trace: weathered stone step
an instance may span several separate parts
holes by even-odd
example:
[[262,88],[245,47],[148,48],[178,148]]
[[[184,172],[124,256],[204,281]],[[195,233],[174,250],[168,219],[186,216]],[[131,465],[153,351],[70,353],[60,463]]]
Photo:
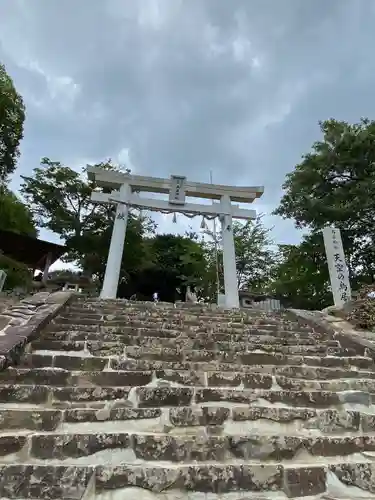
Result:
[[94,473],[94,469],[89,467],[77,467],[65,465],[45,465],[13,464],[11,465],[0,465],[0,498],[5,500],[9,499],[48,500],[86,500],[85,492]]
[[189,389],[191,388],[165,387],[154,388],[148,387],[135,388],[138,403],[140,407],[175,406],[186,406],[194,402],[198,404],[223,402],[241,404],[249,404],[258,402],[262,399],[272,404],[281,403],[287,406],[324,408],[349,403],[361,404],[366,406],[372,405],[373,397],[370,393],[364,391],[360,391],[340,393],[327,391],[312,391],[268,390],[258,389],[250,390],[242,390],[217,388]]
[[251,406],[244,407],[204,406],[163,408],[138,408],[116,407],[114,403],[103,408],[49,409],[39,407],[20,409],[13,408],[0,410],[0,432],[16,430],[52,432],[56,430],[73,433],[80,429],[87,431],[112,432],[120,424],[123,432],[134,431],[167,433],[187,435],[196,433],[203,429],[206,433],[230,435],[246,432],[250,436],[254,433],[275,431],[284,434],[291,433],[320,435],[325,434],[342,434],[375,433],[375,414],[363,413],[358,411],[336,410],[318,410],[314,408],[291,408]]
[[271,389],[275,388],[301,391],[306,390],[342,391],[355,390],[365,390],[375,393],[375,379],[344,378],[329,380],[312,380],[292,378],[265,374],[226,372],[228,373],[216,372],[174,371],[157,370],[153,371],[73,371],[52,368],[48,369],[38,369],[10,368],[0,373],[0,383],[11,384],[36,384],[56,386],[60,387],[71,386],[91,387],[95,386],[104,387],[111,386],[115,387],[128,386],[133,387],[146,385],[165,386],[176,384],[182,386],[205,387],[234,387]]
[[137,314],[158,313],[162,314],[167,313],[188,315],[191,314],[195,315],[199,314],[208,316],[212,315],[227,318],[237,317],[241,318],[254,316],[262,318],[283,319],[289,320],[290,318],[287,312],[280,311],[278,312],[268,312],[257,309],[225,309],[212,305],[196,304],[178,303],[174,304],[168,303],[164,303],[142,302],[119,301],[113,302],[107,301],[95,302],[86,301],[84,302],[77,301],[68,306],[66,309],[72,312],[98,314],[120,314],[126,312],[133,312]]
[[277,404],[281,403],[286,406],[314,408],[327,408],[345,404],[358,404],[369,407],[374,401],[374,395],[365,391],[357,391],[337,392],[318,390],[295,391],[291,390],[246,389],[242,390],[230,388],[204,388],[182,387],[151,387],[146,386],[130,387],[75,387],[71,386],[61,387],[54,387],[43,385],[0,384],[0,403],[27,403],[57,406],[62,402],[64,407],[68,407],[72,404],[77,403],[106,402],[104,401],[122,400],[125,406],[145,408],[157,407],[186,406],[193,404],[230,403],[247,405],[264,400],[269,404]]
[[[146,385],[151,383],[154,378],[154,372],[126,371],[113,371],[73,371],[57,369],[26,369],[10,368],[0,373],[0,383],[5,384],[24,384],[28,385],[37,384],[60,387],[70,386],[89,387],[101,386],[108,387],[119,387],[126,386],[133,387]],[[200,377],[191,372],[181,376],[181,381],[184,381],[186,386],[204,386],[203,373]],[[259,383],[256,387],[261,387]]]
[[36,432],[31,434],[0,434],[0,442],[1,450],[0,463],[7,463],[9,459],[18,463],[49,460],[63,460],[73,464],[85,463],[89,465],[112,464],[124,462],[135,464],[140,461],[187,462],[229,462],[237,459],[256,462],[261,460],[264,465],[268,462],[285,463],[291,461],[295,464],[313,465],[324,457],[327,465],[336,456],[344,457],[359,454],[375,452],[375,435],[356,436],[344,435],[305,436],[261,434],[221,436],[209,435],[182,435],[115,432],[109,433],[88,432],[82,433],[42,433]]
[[160,310],[156,309],[143,312],[135,310],[127,310],[108,313],[99,312],[91,313],[84,311],[79,312],[66,309],[60,317],[64,321],[71,319],[76,319],[84,324],[92,324],[101,323],[109,321],[121,323],[136,319],[154,321],[158,322],[163,321],[178,323],[186,323],[184,321],[218,323],[225,323],[229,324],[234,323],[243,325],[280,324],[286,324],[289,328],[293,325],[304,329],[307,325],[301,325],[296,321],[291,321],[285,318],[279,318],[270,316],[266,317],[251,315],[242,315],[198,314],[185,311],[167,310]]
[[[336,356],[286,355],[278,353],[271,353],[255,351],[245,352],[234,352],[179,349],[160,348],[146,349],[139,347],[126,346],[124,356],[124,360],[145,360],[158,362],[187,363],[210,362],[225,363],[237,365],[266,365],[266,364],[283,366],[287,365],[291,366],[308,365],[306,366],[348,368],[355,367],[359,369],[372,369],[374,366],[374,359],[363,356],[344,356],[340,357]],[[91,356],[87,353],[81,356],[79,352],[72,356],[66,356],[62,351],[61,355],[55,355],[55,359],[54,366],[69,369],[86,369],[79,366],[91,366],[91,370],[102,369],[109,361],[99,357]],[[114,367],[116,369],[116,360],[113,359]],[[119,364],[118,368],[121,369]]]
[[[163,419],[162,408],[133,408],[123,407],[117,408],[112,405],[110,407],[69,409],[65,410],[57,409],[50,409],[37,406],[31,408],[19,409],[13,408],[0,410],[0,432],[15,430],[46,431],[44,432],[53,431],[59,428],[64,428],[64,425],[77,425],[97,423],[101,426],[105,427],[105,423],[120,422],[126,427],[126,422],[135,422],[140,425],[141,429],[147,424],[150,430],[155,427],[155,421],[159,422],[159,431],[162,432],[165,426],[163,421],[167,420],[171,424],[176,409],[167,409],[168,415]],[[212,410],[212,416],[207,412],[205,422],[209,425],[219,419]]]
[[370,379],[375,379],[375,372],[371,371],[332,367],[334,368],[303,365],[286,366],[267,364],[259,365],[255,364],[243,365],[232,363],[206,362],[180,362],[158,361],[109,357],[82,356],[76,352],[65,353],[60,350],[60,354],[34,353],[24,355],[19,364],[19,368],[51,368],[78,371],[100,371],[104,370],[129,371],[167,371],[171,373],[178,372],[225,372],[228,379],[234,374],[254,374],[258,373],[304,379],[336,379],[340,378],[349,379],[355,378]]
[[360,369],[367,369],[375,367],[373,358],[362,356],[344,356],[340,357],[332,356],[288,355],[273,353],[259,352],[259,350],[244,352],[234,352],[198,350],[162,348],[147,349],[140,347],[127,346],[125,350],[125,357],[132,359],[144,359],[160,361],[183,362],[198,362],[217,361],[223,363],[231,363],[243,365],[269,364],[276,365],[300,365],[330,367],[346,367],[344,368],[356,367]]
[[311,330],[307,323],[294,317],[287,313],[269,313],[259,310],[242,310],[238,311],[234,310],[224,311],[219,309],[213,310],[208,309],[196,310],[192,308],[185,309],[156,307],[136,308],[130,306],[122,308],[102,307],[98,307],[94,309],[81,308],[74,305],[64,310],[66,311],[61,315],[66,318],[70,317],[82,319],[89,322],[98,321],[125,321],[131,318],[165,320],[169,320],[174,322],[185,321],[191,321],[195,322],[198,320],[205,322],[222,323],[237,323],[243,325],[262,324],[285,325],[287,330],[292,328]]
[[248,333],[226,333],[193,331],[183,332],[176,330],[124,327],[120,329],[108,329],[108,331],[96,331],[91,328],[76,330],[68,329],[65,325],[62,329],[57,325],[50,325],[42,335],[43,339],[74,341],[83,341],[88,340],[108,342],[113,342],[122,341],[131,345],[132,339],[137,336],[141,342],[143,338],[155,338],[156,340],[169,339],[173,340],[178,339],[194,339],[203,341],[204,339],[215,342],[249,342],[257,344],[274,345],[316,345],[317,343],[333,347],[338,346],[338,340],[316,338],[312,335],[300,337],[294,336],[289,332],[280,332],[275,336],[266,331],[258,330]]
[[[116,490],[123,488],[122,492],[125,498],[127,487],[136,486],[149,490],[162,492],[170,495],[167,500],[177,498],[180,491],[185,492],[196,492],[221,494],[225,500],[225,494],[237,492],[238,497],[232,495],[233,500],[247,500],[245,491],[260,495],[266,491],[274,495],[278,492],[286,494],[286,498],[296,498],[322,494],[330,490],[331,484],[340,484],[339,500],[347,491],[349,500],[352,490],[347,485],[354,485],[366,491],[374,492],[374,466],[369,460],[362,463],[346,463],[342,460],[331,466],[318,465],[304,466],[293,465],[289,467],[253,464],[222,464],[202,465],[194,464],[190,466],[170,467],[166,466],[162,468],[156,467],[130,466],[124,465],[117,467],[105,466],[96,468],[96,491]],[[249,496],[249,500],[258,500],[263,498]],[[265,495],[262,500],[273,497]]]
[[[248,365],[261,364],[284,365],[299,365],[304,364],[309,366],[338,367],[346,367],[355,366],[358,368],[373,368],[374,362],[371,358],[363,356],[339,356],[327,355],[323,356],[286,354],[270,352],[266,352],[259,349],[240,351],[222,351],[199,349],[187,349],[183,346],[180,348],[163,348],[155,347],[147,349],[145,347],[133,346],[125,346],[123,354],[126,358],[135,359],[145,359],[158,361],[189,362],[195,363],[200,362],[215,361],[223,363],[231,363]],[[87,357],[87,353],[82,353],[83,357]]]
[[100,319],[104,316],[109,316],[113,318],[128,316],[138,317],[143,318],[147,317],[164,318],[185,318],[192,319],[201,318],[206,321],[214,320],[218,320],[226,322],[266,322],[292,324],[306,326],[307,324],[300,319],[295,318],[286,312],[267,312],[257,309],[224,310],[219,308],[196,307],[192,306],[188,307],[165,307],[148,303],[147,302],[146,307],[139,307],[139,303],[127,304],[114,306],[107,304],[98,305],[94,307],[87,307],[87,303],[83,306],[75,303],[65,309],[63,315]]
[[90,330],[94,329],[103,331],[113,329],[119,330],[130,327],[135,328],[164,329],[184,331],[196,331],[226,333],[255,333],[256,331],[271,332],[278,334],[285,331],[285,335],[298,334],[308,338],[311,334],[317,337],[325,336],[325,334],[314,332],[311,327],[303,327],[296,324],[295,325],[264,322],[260,323],[211,322],[196,320],[178,320],[174,321],[169,319],[142,318],[136,317],[130,318],[125,317],[118,320],[105,320],[98,321],[93,319],[70,317],[58,317],[52,324],[60,328],[64,326],[68,329],[81,329]]
[[[161,494],[167,500],[189,500],[194,493],[208,494],[212,500],[220,500],[220,496],[233,500],[266,500],[271,491],[274,499],[279,492],[281,499],[318,496],[327,493],[327,499],[353,499],[353,492],[364,492],[358,498],[365,498],[364,491],[369,493],[368,500],[374,491],[374,462],[364,460],[353,464],[342,460],[328,466],[321,464],[305,466],[296,464],[292,466],[230,463],[226,464],[181,464],[157,466],[149,465],[105,465],[94,468],[88,466],[44,465],[4,465],[0,467],[0,497],[10,499],[15,499],[78,500],[83,499],[84,491],[88,489],[93,496],[84,497],[95,500],[113,500],[117,498],[130,499],[138,497],[147,500],[161,500]],[[92,487],[87,488],[92,480]]]
[[123,324],[137,322],[154,323],[158,324],[161,323],[172,324],[177,326],[186,325],[196,326],[201,324],[222,325],[226,325],[234,327],[255,326],[271,326],[280,328],[284,326],[287,330],[295,328],[302,331],[308,331],[312,328],[295,322],[274,318],[251,317],[233,318],[227,317],[195,315],[174,313],[162,314],[141,314],[137,313],[133,314],[111,314],[90,316],[84,313],[78,314],[64,313],[58,317],[58,323],[63,324],[68,324],[99,325],[108,324],[108,326],[115,326]]
[[353,349],[337,347],[328,347],[324,344],[310,345],[294,345],[290,346],[278,345],[270,345],[258,343],[242,342],[216,342],[208,338],[195,339],[189,338],[178,338],[174,339],[149,337],[129,336],[126,340],[121,342],[89,341],[65,341],[42,339],[32,343],[32,352],[39,351],[73,351],[77,352],[82,351],[98,356],[123,355],[125,351],[125,346],[130,346],[146,348],[182,348],[194,350],[201,349],[209,351],[224,351],[241,352],[259,349],[265,352],[272,352],[286,354],[316,354],[336,356],[354,356],[358,353]]
[[229,326],[224,324],[220,325],[203,324],[195,325],[180,325],[172,323],[149,321],[129,321],[119,324],[111,325],[109,321],[102,325],[77,323],[76,321],[70,323],[62,322],[56,320],[47,327],[47,331],[51,332],[66,331],[82,331],[102,333],[132,333],[136,330],[142,329],[147,330],[151,330],[155,334],[149,333],[144,336],[176,337],[182,334],[188,336],[194,333],[198,334],[203,333],[208,334],[253,335],[268,335],[278,337],[293,337],[307,339],[312,338],[322,340],[328,337],[323,334],[313,333],[310,328],[305,330],[295,329],[286,329],[276,325],[261,325],[257,327],[252,326],[246,327],[239,325],[233,325]]

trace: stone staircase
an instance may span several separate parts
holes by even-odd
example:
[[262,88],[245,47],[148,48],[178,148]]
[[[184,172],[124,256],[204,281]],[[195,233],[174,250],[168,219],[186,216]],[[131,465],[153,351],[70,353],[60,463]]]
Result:
[[127,500],[248,500],[300,498],[309,499],[375,499],[375,408],[372,395],[375,391],[374,362],[363,349],[344,349],[331,336],[315,332],[282,314],[266,314],[259,311],[225,311],[196,305],[190,307],[119,301],[75,300],[45,330],[39,339],[29,344],[18,366],[0,371],[0,499]]

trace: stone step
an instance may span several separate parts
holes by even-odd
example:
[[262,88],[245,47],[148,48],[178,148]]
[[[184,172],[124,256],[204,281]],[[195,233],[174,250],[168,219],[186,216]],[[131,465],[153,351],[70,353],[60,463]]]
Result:
[[[190,321],[212,322],[215,323],[236,323],[244,325],[262,324],[285,324],[289,327],[292,325],[300,325],[297,321],[292,321],[288,318],[268,316],[264,317],[260,315],[241,315],[235,314],[231,315],[209,314],[211,315],[186,312],[174,310],[161,310],[156,308],[148,311],[127,310],[108,313],[102,312],[88,312],[85,310],[80,311],[65,310],[60,317],[65,321],[69,318],[76,318],[86,324],[93,324],[108,321],[125,322],[132,319],[181,322]],[[302,323],[300,327],[306,328]]]
[[324,367],[305,365],[293,365],[289,366],[266,364],[260,365],[255,364],[243,365],[232,363],[206,362],[176,362],[132,359],[117,357],[82,356],[80,352],[66,352],[62,351],[49,353],[48,352],[26,354],[21,358],[18,368],[51,368],[78,371],[101,371],[105,370],[114,371],[149,371],[188,372],[225,372],[228,379],[234,374],[253,374],[257,373],[305,379],[326,379],[351,378],[375,379],[375,371],[357,369],[354,365],[352,369],[337,367]]
[[161,408],[140,408],[116,407],[116,402],[99,408],[51,409],[35,406],[31,408],[9,408],[0,410],[0,432],[23,431],[95,432],[131,431],[166,433],[173,435],[193,435],[203,431],[207,434],[229,435],[245,433],[250,436],[255,433],[292,435],[294,433],[305,435],[321,436],[325,434],[358,435],[375,432],[375,414],[348,410],[321,410],[313,408],[287,408],[267,406],[204,406]]
[[202,349],[198,350],[162,348],[153,348],[147,349],[140,347],[127,346],[125,349],[125,357],[132,359],[141,359],[161,361],[182,362],[201,362],[214,361],[244,365],[270,364],[275,365],[300,365],[330,367],[342,367],[349,368],[352,366],[361,369],[366,369],[375,367],[373,358],[362,356],[323,356],[301,355],[285,355],[278,353],[269,353],[258,350],[243,352],[208,351]]
[[[247,352],[235,352],[180,349],[161,348],[153,348],[147,349],[140,347],[126,346],[124,350],[124,355],[113,359],[113,368],[116,368],[116,359],[118,359],[118,370],[123,360],[143,360],[159,362],[171,362],[175,365],[189,363],[210,362],[225,363],[237,365],[266,365],[266,364],[283,366],[287,365],[292,366],[306,365],[306,366],[347,368],[370,369],[374,368],[374,361],[371,357],[359,356],[340,356],[286,355],[279,353],[269,353],[256,350]],[[90,353],[73,352],[74,356],[68,356],[63,352],[59,354],[52,352],[52,357],[55,353],[55,366],[68,369],[80,369],[80,365],[90,366],[94,369],[102,369],[108,363],[108,359],[90,355]]]
[[134,337],[138,337],[140,340],[144,338],[154,338],[161,341],[165,339],[175,340],[180,339],[193,339],[199,341],[209,340],[211,342],[249,342],[264,345],[316,345],[317,343],[333,347],[338,346],[338,341],[334,340],[314,337],[312,335],[300,337],[291,335],[290,332],[280,332],[276,335],[272,335],[272,332],[258,330],[248,333],[226,333],[194,331],[182,332],[178,330],[124,327],[120,329],[109,329],[97,331],[90,328],[77,330],[66,328],[66,325],[60,329],[59,325],[50,325],[43,334],[41,338],[53,340],[79,341],[90,340],[108,342],[124,341],[124,343],[131,343]]
[[[234,500],[256,500],[269,499],[278,492],[287,495],[280,498],[296,498],[322,494],[326,492],[339,492],[337,498],[342,500],[346,492],[348,499],[353,500],[352,489],[346,485],[356,485],[355,491],[374,492],[374,466],[369,460],[357,463],[346,463],[343,459],[335,464],[327,466],[315,464],[310,466],[296,465],[285,467],[280,465],[240,464],[216,464],[181,466],[172,468],[167,466],[163,468],[122,465],[118,467],[105,466],[96,468],[96,492],[122,489],[124,499],[129,486],[136,486],[149,490],[162,492],[166,495],[170,492],[166,500],[178,498],[189,499],[188,493],[197,492],[207,493],[207,499],[216,500],[230,498]],[[181,490],[187,494],[185,497],[178,495]],[[257,496],[244,496],[248,492]],[[235,496],[229,497],[223,496],[230,493]],[[213,493],[219,496],[208,496]],[[108,497],[103,496],[101,500]]]
[[[279,346],[278,350],[270,347],[266,348],[259,344],[229,342],[225,343],[218,343],[211,345],[211,349],[205,349],[195,344],[195,348],[191,349],[192,342],[186,342],[184,338],[180,338],[170,347],[159,347],[155,340],[149,348],[142,343],[142,339],[139,339],[139,345],[128,345],[117,342],[115,346],[110,346],[106,349],[106,344],[100,341],[95,344],[89,341],[81,347],[82,357],[100,350],[104,351],[104,355],[124,355],[130,358],[139,359],[154,359],[164,361],[190,361],[195,362],[217,360],[223,362],[238,362],[248,364],[242,360],[252,355],[253,359],[262,358],[269,360],[277,359],[273,364],[295,364],[295,359],[299,365],[301,358],[310,360],[321,357],[325,359],[335,358],[350,359],[358,358],[354,349],[330,348],[318,345],[313,352],[305,351],[299,346],[299,351],[295,348],[288,349],[288,346]],[[336,365],[341,363],[337,360],[332,362]],[[371,359],[361,355],[361,359]],[[73,349],[75,353],[80,351]],[[266,364],[269,361],[261,361]],[[54,352],[59,351],[57,348]]]
[[31,352],[42,351],[52,351],[56,352],[61,351],[88,352],[95,356],[123,355],[125,351],[125,346],[130,346],[146,348],[182,348],[194,350],[201,349],[209,351],[216,351],[239,352],[250,351],[259,349],[265,352],[272,352],[290,355],[315,354],[337,356],[354,356],[358,353],[353,349],[337,347],[328,347],[324,344],[310,345],[294,345],[290,346],[278,345],[267,345],[258,343],[242,342],[216,342],[208,338],[194,339],[190,338],[164,339],[149,337],[129,336],[126,340],[121,342],[85,341],[68,341],[41,339],[32,343]]
[[300,391],[307,390],[342,391],[360,391],[365,390],[375,393],[375,379],[361,378],[343,378],[328,380],[313,380],[293,378],[265,374],[226,372],[167,371],[163,370],[147,371],[72,371],[59,368],[43,369],[8,368],[7,370],[0,372],[0,383],[7,384],[32,384],[51,385],[59,387],[70,386],[90,387],[94,386],[101,387],[117,387],[126,386],[133,387],[151,385],[156,387],[177,385],[191,387],[226,387],[250,389],[283,389]]
[[265,330],[278,331],[283,330],[287,332],[308,333],[312,333],[312,328],[308,326],[302,326],[295,323],[285,323],[265,321],[232,322],[215,320],[206,321],[199,318],[194,319],[184,318],[155,318],[150,316],[140,317],[135,315],[120,317],[113,319],[111,315],[100,320],[83,316],[74,316],[60,317],[54,320],[54,324],[72,326],[75,328],[79,326],[99,328],[108,327],[116,327],[120,328],[124,326],[160,328],[161,327],[169,329],[189,329],[209,331],[234,331]]
[[247,317],[251,316],[277,318],[281,319],[284,318],[289,319],[288,313],[284,311],[267,312],[256,308],[240,309],[228,309],[220,308],[214,305],[175,303],[160,303],[156,304],[152,302],[134,302],[117,300],[113,302],[105,300],[106,301],[94,302],[87,301],[83,302],[75,302],[67,306],[67,310],[74,312],[84,312],[93,314],[120,313],[127,311],[135,312],[138,314],[158,312],[163,313],[163,312],[180,313],[185,315],[194,314],[221,316],[225,318],[238,317]]
[[4,500],[10,499],[47,500],[86,500],[85,493],[88,487],[90,480],[95,473],[94,468],[84,467],[77,467],[66,465],[49,465],[14,464],[10,465],[0,465],[0,498]]
[[[264,325],[244,327],[239,324],[234,324],[230,325],[224,324],[211,324],[207,323],[197,324],[186,324],[182,325],[169,322],[158,322],[151,320],[130,320],[122,323],[112,324],[109,321],[102,324],[87,324],[77,322],[77,320],[71,320],[71,322],[62,322],[58,318],[46,328],[48,332],[66,330],[70,331],[75,330],[82,331],[110,333],[131,333],[135,330],[142,329],[155,331],[154,335],[150,334],[150,336],[165,336],[174,337],[183,334],[188,335],[192,333],[219,333],[235,335],[236,334],[259,335],[263,334],[279,337],[290,337],[322,339],[326,338],[326,335],[315,333],[310,329],[302,330],[298,328],[292,329],[287,329],[278,325],[264,324]],[[171,330],[171,332],[165,332],[165,330]],[[159,335],[161,331],[163,331],[163,335]]]
[[284,326],[288,329],[296,328],[307,331],[312,328],[301,324],[296,321],[290,321],[286,319],[267,317],[250,317],[245,316],[240,318],[226,316],[208,316],[192,314],[184,314],[173,312],[167,313],[163,312],[151,314],[141,314],[136,311],[133,313],[111,314],[102,314],[88,315],[84,312],[81,314],[66,312],[59,316],[58,321],[60,323],[70,324],[75,321],[81,324],[90,325],[105,324],[106,322],[110,326],[117,326],[128,322],[139,321],[159,323],[172,323],[178,325],[189,324],[193,325],[206,324],[220,324],[237,326],[239,327],[269,325],[277,327]]
[[21,464],[0,466],[0,497],[10,499],[81,500],[108,500],[141,498],[145,500],[189,500],[193,498],[208,500],[254,500],[298,498],[302,497],[338,500],[352,500],[356,498],[366,498],[365,492],[369,492],[367,499],[374,498],[374,463],[365,459],[355,462],[346,462],[342,459],[329,465],[322,464],[264,465],[256,463],[198,464],[165,464],[158,466],[152,464],[132,465],[104,465],[96,467],[59,465],[50,464],[40,465]]
[[375,450],[375,435],[325,435],[315,436],[271,434],[231,435],[208,435],[204,433],[177,435],[158,433],[94,432],[70,433],[66,432],[60,433],[44,433],[36,432],[24,434],[0,433],[0,463],[32,463],[49,460],[62,461],[77,465],[114,465],[123,462],[136,464],[155,461],[168,462],[229,462],[237,460],[259,462],[265,465],[269,462],[276,463],[313,465],[324,460],[326,466],[333,457],[352,457],[357,454],[371,455]]
[[58,407],[68,407],[75,403],[85,404],[87,403],[120,400],[124,406],[144,408],[155,407],[188,406],[192,404],[216,404],[221,403],[250,405],[265,401],[265,404],[281,404],[287,407],[326,408],[340,406],[344,404],[356,404],[365,407],[371,406],[375,402],[374,394],[366,391],[348,391],[342,392],[318,390],[307,390],[303,391],[291,390],[285,390],[217,388],[204,388],[165,386],[158,387],[150,386],[123,386],[79,387],[75,386],[53,387],[46,385],[8,384],[0,384],[0,403],[22,403],[39,404]]
[[297,324],[306,325],[306,322],[292,316],[287,312],[268,312],[257,309],[241,309],[237,310],[233,309],[228,310],[198,306],[182,307],[166,307],[160,304],[146,303],[142,305],[139,303],[124,303],[115,305],[105,304],[98,304],[93,307],[87,304],[82,304],[74,303],[65,309],[65,314],[98,318],[109,315],[114,317],[128,315],[143,317],[149,316],[156,317],[166,317],[201,318],[208,320],[215,318],[228,322],[229,321],[260,321],[283,322],[290,324]]

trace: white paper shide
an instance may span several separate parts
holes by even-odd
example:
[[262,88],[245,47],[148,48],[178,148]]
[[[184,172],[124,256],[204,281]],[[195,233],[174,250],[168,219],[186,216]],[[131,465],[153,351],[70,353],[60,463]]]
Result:
[[335,306],[341,307],[351,299],[351,292],[348,269],[346,263],[343,248],[340,230],[333,227],[328,227],[323,229],[323,235],[330,277],[332,292]]

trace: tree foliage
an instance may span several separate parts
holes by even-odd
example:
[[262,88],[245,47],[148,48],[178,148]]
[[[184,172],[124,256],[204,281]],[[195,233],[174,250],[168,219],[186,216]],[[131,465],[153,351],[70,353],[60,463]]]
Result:
[[311,152],[303,156],[301,163],[296,166],[293,172],[289,173],[283,186],[285,192],[275,214],[294,219],[297,227],[307,227],[314,231],[320,230],[327,225],[333,225],[341,230],[344,249],[349,269],[349,274],[354,287],[373,281],[375,272],[375,121],[363,118],[359,123],[351,124],[331,119],[320,123],[322,139],[314,143]]
[[185,295],[186,287],[191,286],[197,287],[201,295],[205,297],[207,265],[204,249],[196,240],[185,236],[178,236],[170,234],[158,234],[144,239],[144,253],[146,257],[143,269],[131,275],[129,281],[121,287],[120,293],[126,297],[136,293],[138,298],[151,299],[153,293],[157,291],[162,300],[172,301]]
[[4,291],[11,290],[18,287],[27,289],[31,286],[32,276],[30,271],[26,265],[19,262],[7,256],[1,254],[0,250],[0,269],[5,271],[7,275],[4,286]]
[[347,305],[343,312],[345,312],[346,319],[352,323],[356,328],[374,331],[375,325],[375,300],[367,295],[374,290],[374,285],[370,286],[367,285],[362,287],[359,291],[357,296],[354,302]]
[[[270,271],[274,263],[275,257],[275,253],[272,249],[272,241],[270,237],[270,229],[265,227],[260,216],[254,221],[250,220],[245,223],[235,221],[232,226],[235,245],[236,256],[237,278],[239,289],[250,290],[254,292],[264,291],[268,284],[270,277]],[[221,245],[221,235],[219,231],[215,236],[214,231],[206,230],[206,234],[210,236],[212,241],[206,244],[206,250],[209,255],[208,260],[215,266],[215,239],[219,249]],[[219,260],[219,278],[220,284],[222,287],[223,279],[222,250],[219,250],[218,254]]]
[[313,144],[311,152],[303,156],[302,162],[295,167],[294,171],[287,175],[283,188],[286,191],[275,213],[282,216],[295,219],[297,227],[323,228],[326,224],[333,223],[342,229],[361,230],[366,224],[372,233],[375,227],[373,215],[375,210],[375,122],[364,118],[357,124],[351,125],[345,122],[331,119],[320,123],[323,138]]
[[0,183],[4,183],[8,175],[14,172],[19,154],[19,145],[23,135],[23,126],[25,118],[25,109],[22,98],[15,88],[12,80],[6,71],[5,66],[0,63]]
[[244,223],[236,222],[233,223],[233,231],[235,244],[238,285],[240,289],[244,289],[254,291],[263,291],[267,285],[270,277],[270,272],[274,262],[275,254],[271,248],[270,230],[265,227],[262,222],[262,216],[255,220]]
[[321,233],[315,233],[304,237],[299,245],[280,245],[279,250],[277,263],[272,270],[272,278],[270,282],[270,292],[276,296],[282,298],[284,303],[290,307],[301,309],[306,309],[319,310],[331,304],[332,300],[332,296],[330,290],[329,274],[325,256],[323,239]]
[[15,194],[3,186],[0,186],[0,229],[30,236],[36,237],[37,233],[31,212],[29,210]]
[[[92,190],[96,187],[94,183],[83,177],[84,172],[78,172],[69,167],[44,157],[41,161],[41,167],[35,168],[31,176],[22,176],[21,191],[40,227],[48,229],[60,235],[68,243],[73,239],[81,236],[85,228],[101,224],[104,207],[92,204],[90,199]],[[109,169],[116,168],[109,162],[103,162],[99,167]]]
[[[28,203],[33,214],[38,222],[39,226],[50,230],[59,235],[69,250],[64,260],[77,262],[85,273],[94,274],[100,279],[104,278],[105,264],[109,248],[115,211],[113,206],[107,205],[96,205],[91,202],[91,192],[97,188],[94,181],[87,180],[86,168],[79,172],[58,162],[54,162],[47,158],[42,158],[41,167],[35,168],[31,176],[22,176],[23,182],[21,186],[21,191]],[[142,236],[152,229],[149,219],[136,217],[130,214],[129,218],[122,270],[122,279],[126,279],[129,272],[139,268],[143,261],[144,256],[142,242]],[[117,170],[116,166],[109,160],[95,166],[108,170]]]
[[152,266],[156,267],[165,273],[172,271],[175,277],[179,279],[181,284],[199,286],[204,278],[206,263],[203,248],[193,239],[182,236],[177,236],[170,234],[161,234],[149,239],[146,243],[149,249],[149,253],[152,257]]

